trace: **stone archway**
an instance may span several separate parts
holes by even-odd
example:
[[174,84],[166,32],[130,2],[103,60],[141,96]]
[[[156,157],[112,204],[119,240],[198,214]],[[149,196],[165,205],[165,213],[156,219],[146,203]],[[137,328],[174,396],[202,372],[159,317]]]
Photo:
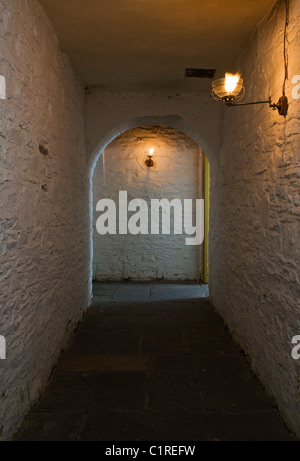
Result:
[[91,233],[91,264],[90,268],[92,280],[93,243],[93,207],[92,205],[93,201],[92,186],[95,167],[104,150],[119,136],[123,133],[138,127],[146,125],[164,126],[168,126],[183,133],[195,142],[205,153],[209,159],[213,160],[214,156],[213,152],[207,142],[198,129],[194,130],[190,128],[185,120],[178,116],[146,116],[144,117],[139,117],[132,119],[125,123],[119,125],[105,135],[98,143],[90,162],[90,193]]

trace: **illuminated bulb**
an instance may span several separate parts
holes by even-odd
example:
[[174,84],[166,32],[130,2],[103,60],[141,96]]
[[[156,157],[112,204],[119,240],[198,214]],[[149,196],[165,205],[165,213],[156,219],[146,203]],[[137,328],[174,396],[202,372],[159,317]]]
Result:
[[229,95],[233,93],[240,79],[240,75],[238,74],[233,75],[233,74],[226,73],[225,78],[225,89],[226,91]]
[[154,152],[154,148],[150,148],[152,149],[149,149],[149,154],[147,160],[146,159],[145,164],[149,167],[153,167],[154,165],[154,163],[152,159]]

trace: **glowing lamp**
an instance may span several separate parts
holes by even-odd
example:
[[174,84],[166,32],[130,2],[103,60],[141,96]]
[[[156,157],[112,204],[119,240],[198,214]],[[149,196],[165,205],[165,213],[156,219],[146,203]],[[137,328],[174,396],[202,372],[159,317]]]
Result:
[[287,114],[288,106],[288,100],[283,90],[283,95],[279,99],[277,104],[271,102],[271,96],[268,100],[249,102],[240,103],[236,102],[243,98],[245,91],[244,82],[240,75],[241,74],[232,74],[226,73],[225,78],[216,80],[212,84],[212,94],[214,99],[218,102],[226,103],[225,104],[230,107],[233,106],[241,106],[257,104],[269,104],[269,107],[275,110],[278,110],[279,115],[285,116]]
[[152,149],[149,149],[149,154],[147,160],[146,159],[145,163],[147,166],[148,167],[152,167],[154,166],[154,162],[152,156],[153,158],[154,152],[154,148],[150,148]]
[[228,103],[240,100],[244,96],[245,88],[243,84],[243,80],[239,74],[234,74],[226,73],[225,78],[220,79],[216,80],[212,83],[212,90],[214,99],[219,102],[223,102]]

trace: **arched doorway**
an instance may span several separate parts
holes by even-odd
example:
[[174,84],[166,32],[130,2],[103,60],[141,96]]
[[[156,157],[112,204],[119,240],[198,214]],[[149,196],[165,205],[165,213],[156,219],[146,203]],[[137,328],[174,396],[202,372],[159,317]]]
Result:
[[[102,281],[137,280],[188,280],[208,282],[207,273],[208,264],[207,253],[208,248],[207,241],[208,226],[206,226],[206,238],[204,244],[186,245],[188,235],[183,235],[185,230],[185,207],[193,201],[193,215],[191,223],[196,230],[197,224],[196,201],[207,199],[207,172],[208,160],[196,142],[180,130],[166,125],[145,125],[124,131],[112,140],[103,151],[99,161],[94,163],[91,195],[93,215],[93,243],[92,247],[93,261],[92,275],[94,280]],[[135,232],[118,228],[120,223],[120,191],[126,198],[126,207],[138,199],[149,206],[147,210],[149,225],[141,223],[141,215],[135,219]],[[98,201],[109,200],[115,204],[113,229],[96,232],[99,215],[96,210]],[[151,203],[159,200],[168,201],[171,205],[169,212],[169,229],[165,229],[163,220],[159,222],[160,228],[153,234],[153,229]],[[174,206],[175,202],[181,209],[183,222],[180,230],[174,226],[178,209]],[[145,162],[151,150],[153,150],[153,167],[148,167]],[[126,210],[127,226],[134,217]],[[206,200],[206,212],[208,200]],[[206,218],[208,222],[208,212]]]

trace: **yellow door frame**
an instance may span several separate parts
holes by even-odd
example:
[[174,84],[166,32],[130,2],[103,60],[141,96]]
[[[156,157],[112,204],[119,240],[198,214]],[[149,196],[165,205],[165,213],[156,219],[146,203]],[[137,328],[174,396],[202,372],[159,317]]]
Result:
[[203,282],[208,285],[209,282],[209,223],[210,201],[210,165],[207,157],[203,154],[203,160],[204,182],[204,229],[203,264]]

